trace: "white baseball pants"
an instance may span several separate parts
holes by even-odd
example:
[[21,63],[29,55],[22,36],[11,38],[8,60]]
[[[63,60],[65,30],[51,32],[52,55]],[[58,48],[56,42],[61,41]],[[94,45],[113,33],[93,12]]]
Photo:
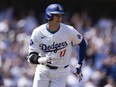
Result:
[[69,68],[68,67],[66,68],[62,67],[57,69],[49,69],[47,66],[43,65],[37,65],[36,71],[35,74],[33,83],[33,87],[65,87],[68,73],[69,72]]

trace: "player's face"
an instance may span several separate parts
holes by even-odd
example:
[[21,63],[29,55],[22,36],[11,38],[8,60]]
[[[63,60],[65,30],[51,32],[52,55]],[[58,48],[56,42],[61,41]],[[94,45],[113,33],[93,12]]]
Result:
[[61,23],[62,19],[62,14],[54,14],[53,17],[54,15],[53,22],[57,23]]

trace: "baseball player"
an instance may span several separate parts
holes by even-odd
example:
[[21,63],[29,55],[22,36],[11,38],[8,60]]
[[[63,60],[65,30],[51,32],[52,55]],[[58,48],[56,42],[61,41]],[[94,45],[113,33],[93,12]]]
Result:
[[84,39],[82,35],[75,29],[72,26],[61,23],[63,15],[65,14],[61,5],[57,4],[50,4],[46,9],[45,13],[45,17],[47,21],[48,22],[34,29],[32,34],[29,47],[29,51],[28,62],[32,63],[33,64],[37,64],[37,65],[34,78],[33,87],[65,87],[68,73],[69,71],[69,66],[71,58],[72,46],[75,45],[79,45],[80,48],[79,53],[78,63],[76,67],[75,68],[75,72],[74,72],[79,78],[79,80],[82,80],[82,75],[81,70],[82,64],[84,57],[86,49],[86,44]]

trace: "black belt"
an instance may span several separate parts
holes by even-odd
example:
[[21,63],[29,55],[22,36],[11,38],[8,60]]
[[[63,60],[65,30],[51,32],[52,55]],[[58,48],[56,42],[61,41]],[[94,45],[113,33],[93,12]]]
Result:
[[[48,65],[45,65],[50,68],[48,69],[57,69],[61,67],[59,67]],[[62,68],[66,68],[70,65],[67,65]]]

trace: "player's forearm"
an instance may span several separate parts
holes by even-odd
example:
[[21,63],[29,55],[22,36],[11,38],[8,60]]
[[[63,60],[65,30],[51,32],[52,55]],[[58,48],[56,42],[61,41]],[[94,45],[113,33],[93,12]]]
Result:
[[38,60],[40,56],[39,57],[37,52],[31,52],[28,57],[28,62],[32,63],[33,64],[39,64]]
[[86,51],[86,43],[84,39],[83,39],[81,43],[79,44],[80,50],[79,48],[79,53],[78,64],[82,64],[82,62],[84,59]]
[[31,52],[28,57],[28,62],[29,62],[33,64],[45,64],[49,63],[50,65],[51,61],[51,58],[49,57],[44,57],[38,56],[38,53],[36,52]]

